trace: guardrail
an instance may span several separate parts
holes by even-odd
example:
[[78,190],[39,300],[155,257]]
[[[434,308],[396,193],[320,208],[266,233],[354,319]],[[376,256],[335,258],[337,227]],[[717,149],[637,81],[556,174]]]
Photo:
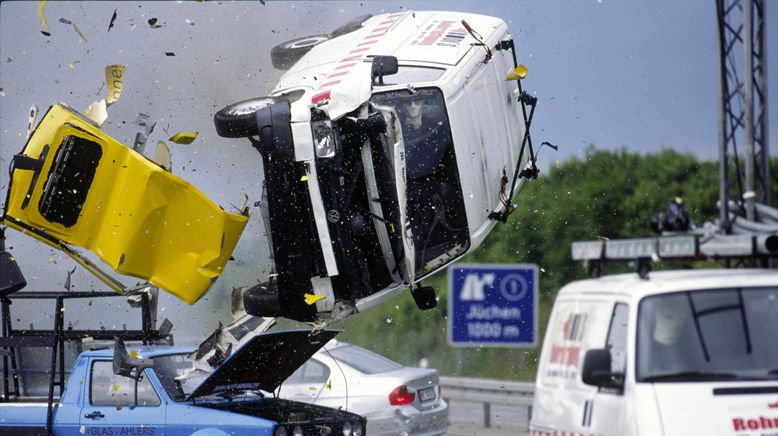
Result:
[[441,376],[439,383],[442,397],[448,401],[453,400],[483,403],[484,411],[484,427],[488,429],[491,425],[491,404],[497,404],[511,406],[523,407],[527,409],[527,420],[530,421],[535,387],[534,383],[509,381],[490,379],[455,377]]

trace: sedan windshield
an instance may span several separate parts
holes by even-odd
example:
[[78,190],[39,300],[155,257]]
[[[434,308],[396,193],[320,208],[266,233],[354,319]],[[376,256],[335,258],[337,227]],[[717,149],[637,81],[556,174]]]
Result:
[[639,305],[637,348],[637,381],[651,382],[690,381],[762,380],[778,378],[778,350],[775,346],[775,333],[778,329],[778,288],[740,288],[690,291],[647,297]]
[[186,354],[174,354],[154,357],[154,370],[161,383],[168,394],[174,401],[184,401],[188,395],[208,377],[211,373],[195,369],[193,361],[188,358]]
[[405,153],[407,185],[406,194],[408,223],[415,249],[415,275],[417,279],[431,272],[466,251],[469,245],[469,236],[467,220],[452,136],[442,92],[436,88],[425,88],[410,92],[406,90],[386,92],[374,95],[372,101],[377,104],[394,108],[400,120]]

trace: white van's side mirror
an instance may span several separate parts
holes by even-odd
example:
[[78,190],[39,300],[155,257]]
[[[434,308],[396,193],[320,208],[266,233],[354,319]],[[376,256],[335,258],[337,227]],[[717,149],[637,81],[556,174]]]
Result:
[[581,374],[583,383],[590,385],[606,388],[622,390],[624,385],[624,374],[611,372],[611,357],[609,348],[593,349],[587,351],[584,358],[583,367]]

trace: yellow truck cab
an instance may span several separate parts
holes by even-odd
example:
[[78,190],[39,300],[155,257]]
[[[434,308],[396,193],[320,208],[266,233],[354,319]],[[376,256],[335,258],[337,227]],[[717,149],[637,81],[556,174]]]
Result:
[[248,220],[245,214],[225,212],[195,187],[166,170],[156,163],[103,133],[95,122],[62,103],[52,105],[30,136],[22,151],[13,158],[2,223],[32,236],[73,256],[75,260],[102,279],[116,291],[125,291],[124,286],[98,266],[74,250],[72,246],[83,247],[91,251],[117,272],[147,280],[190,304],[196,302],[222,272]]

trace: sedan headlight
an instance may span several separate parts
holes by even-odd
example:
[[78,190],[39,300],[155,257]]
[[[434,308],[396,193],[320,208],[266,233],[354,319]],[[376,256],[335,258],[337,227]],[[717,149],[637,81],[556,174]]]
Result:
[[299,426],[295,426],[293,429],[293,436],[303,436],[303,431],[301,427]]
[[274,436],[287,436],[287,432],[286,428],[280,425],[278,425],[274,433]]
[[353,423],[352,428],[352,436],[362,436],[363,434],[363,429],[361,423],[357,421]]
[[349,422],[345,422],[344,426],[343,424],[342,432],[343,436],[352,436],[352,424]]

